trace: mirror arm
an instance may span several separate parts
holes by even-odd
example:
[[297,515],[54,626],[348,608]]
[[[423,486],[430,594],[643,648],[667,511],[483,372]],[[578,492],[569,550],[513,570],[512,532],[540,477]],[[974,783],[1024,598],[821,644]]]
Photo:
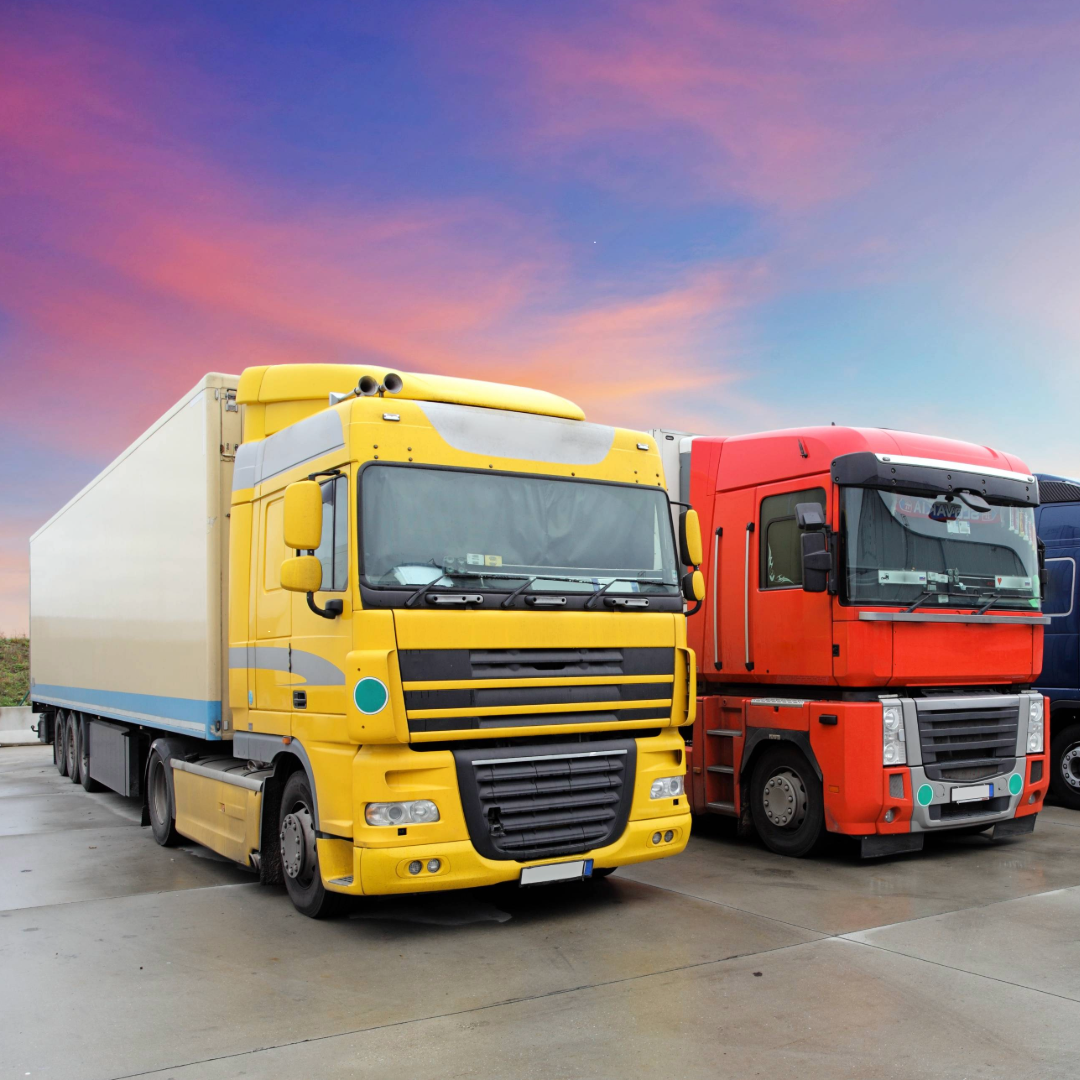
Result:
[[335,468],[312,473],[307,476],[307,480],[315,480],[319,477],[334,477],[342,475],[342,470]]
[[692,608],[685,611],[685,617],[689,618],[697,613],[702,606],[704,600],[697,600]]
[[324,607],[320,608],[315,602],[313,593],[309,591],[306,595],[308,607],[315,614],[327,619],[334,619],[341,615],[343,611],[343,601],[339,599],[335,599],[329,600]]

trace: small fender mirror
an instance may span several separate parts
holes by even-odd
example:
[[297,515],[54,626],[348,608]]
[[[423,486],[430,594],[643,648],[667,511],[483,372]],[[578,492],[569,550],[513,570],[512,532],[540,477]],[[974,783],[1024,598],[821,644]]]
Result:
[[322,563],[316,556],[303,555],[283,561],[281,565],[281,588],[291,592],[310,593],[319,592],[322,584]]
[[801,543],[803,578],[803,590],[807,592],[825,592],[828,587],[828,579],[832,564],[831,554],[828,550],[825,535],[819,531],[811,531],[801,534]]
[[823,507],[816,502],[796,503],[795,510],[798,527],[802,531],[822,530],[826,528],[826,522]]
[[680,519],[679,541],[680,545],[680,556],[684,565],[691,566],[699,566],[702,560],[702,542],[699,518],[697,512],[691,508],[681,512]]
[[989,513],[992,509],[989,503],[979,495],[972,492],[960,490],[957,494],[961,501],[967,505],[970,509],[978,513]]
[[698,602],[704,599],[705,593],[705,584],[703,575],[700,570],[695,570],[683,576],[682,583],[682,590],[684,598],[691,602]]
[[283,519],[284,542],[287,547],[297,550],[314,550],[320,546],[322,529],[322,489],[316,481],[304,480],[291,484],[286,488]]

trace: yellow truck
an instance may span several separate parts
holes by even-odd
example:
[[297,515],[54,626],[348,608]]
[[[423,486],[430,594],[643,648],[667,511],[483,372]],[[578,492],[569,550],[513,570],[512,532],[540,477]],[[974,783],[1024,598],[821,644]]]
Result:
[[284,365],[209,375],[31,538],[31,697],[59,769],[75,782],[143,798],[144,819],[161,845],[192,839],[285,886],[298,910],[315,918],[331,911],[340,897],[441,890],[515,881],[524,885],[605,875],[619,866],[679,853],[689,835],[682,728],[693,721],[695,665],[685,637],[684,600],[696,596],[700,542],[695,515],[669,505],[657,443],[650,435],[586,422],[578,406],[551,394],[506,385],[348,365]]

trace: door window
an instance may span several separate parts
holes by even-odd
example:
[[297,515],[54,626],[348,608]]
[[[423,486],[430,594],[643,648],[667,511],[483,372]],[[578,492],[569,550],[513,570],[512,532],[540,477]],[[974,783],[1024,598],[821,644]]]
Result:
[[1075,560],[1069,557],[1060,557],[1046,559],[1047,578],[1047,590],[1042,607],[1043,613],[1052,617],[1071,614],[1073,605],[1073,596],[1075,573]]
[[795,510],[797,503],[816,502],[825,510],[826,498],[825,489],[815,488],[769,496],[762,500],[760,520],[760,589],[790,588],[802,586],[802,560],[800,536]]
[[322,591],[345,591],[348,586],[348,481],[343,475],[322,483],[322,540],[315,554],[322,564]]

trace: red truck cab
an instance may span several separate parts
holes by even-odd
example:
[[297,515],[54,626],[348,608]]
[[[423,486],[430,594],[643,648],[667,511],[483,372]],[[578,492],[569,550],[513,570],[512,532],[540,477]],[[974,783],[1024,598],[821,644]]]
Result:
[[1031,831],[1047,787],[1043,696],[1029,688],[1042,663],[1043,616],[1040,610],[1040,569],[1034,521],[1039,485],[1022,461],[984,446],[903,432],[833,426],[777,431],[726,438],[657,431],[673,499],[696,508],[702,524],[706,597],[689,619],[688,640],[698,657],[698,709],[688,751],[688,793],[694,812],[734,815],[775,851],[797,856],[811,852],[826,831],[856,837],[864,857],[920,849],[928,831],[994,829],[994,837]]

